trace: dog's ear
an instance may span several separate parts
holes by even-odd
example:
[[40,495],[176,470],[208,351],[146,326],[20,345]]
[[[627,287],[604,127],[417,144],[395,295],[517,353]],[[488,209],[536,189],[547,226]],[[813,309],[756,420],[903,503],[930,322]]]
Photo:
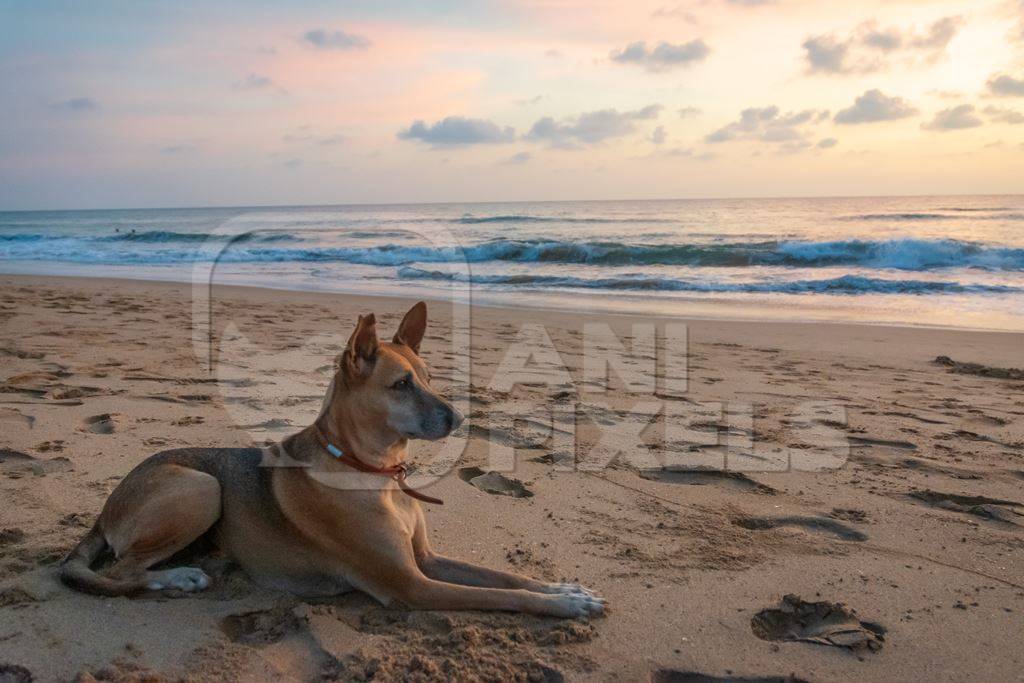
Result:
[[356,328],[350,338],[346,349],[342,356],[342,370],[357,375],[364,375],[372,366],[377,354],[379,345],[376,330],[375,315],[371,313],[365,316],[359,316]]
[[427,321],[427,310],[425,302],[419,301],[405,315],[393,339],[393,343],[405,345],[412,349],[414,353],[419,354],[420,346],[425,332]]

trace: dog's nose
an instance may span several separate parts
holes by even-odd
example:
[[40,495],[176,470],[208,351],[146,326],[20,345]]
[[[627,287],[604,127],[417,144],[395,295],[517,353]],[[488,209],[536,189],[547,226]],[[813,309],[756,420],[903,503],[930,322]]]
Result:
[[448,432],[450,433],[456,430],[461,425],[464,420],[464,416],[457,408],[451,407],[446,417]]

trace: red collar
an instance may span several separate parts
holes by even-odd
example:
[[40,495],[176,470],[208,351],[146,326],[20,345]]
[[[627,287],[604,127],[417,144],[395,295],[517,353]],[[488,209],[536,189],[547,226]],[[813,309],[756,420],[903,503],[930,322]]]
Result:
[[333,445],[325,436],[318,424],[313,424],[313,432],[320,445],[339,461],[363,473],[375,474],[393,479],[399,486],[402,492],[416,499],[433,504],[443,505],[443,500],[425,495],[409,487],[405,481],[407,473],[405,465],[397,465],[383,468],[375,467],[364,462],[353,455]]

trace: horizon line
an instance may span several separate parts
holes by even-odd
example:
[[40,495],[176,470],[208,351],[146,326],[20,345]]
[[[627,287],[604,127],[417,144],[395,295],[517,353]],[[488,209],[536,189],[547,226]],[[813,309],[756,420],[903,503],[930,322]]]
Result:
[[332,208],[466,205],[509,204],[606,203],[643,202],[726,201],[776,200],[877,199],[943,197],[1022,197],[1024,193],[914,193],[906,194],[799,195],[730,196],[592,199],[498,200],[395,202],[354,202],[338,203],[222,205],[137,206],[129,207],[55,208],[10,209],[0,208],[0,213],[94,212],[113,211],[155,211],[220,209],[224,210],[259,209]]

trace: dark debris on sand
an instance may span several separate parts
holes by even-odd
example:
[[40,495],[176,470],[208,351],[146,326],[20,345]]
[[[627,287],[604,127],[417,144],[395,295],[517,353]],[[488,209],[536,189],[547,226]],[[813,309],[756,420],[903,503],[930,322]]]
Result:
[[999,379],[1024,380],[1024,369],[1012,368],[1002,368],[984,365],[976,363],[956,361],[947,356],[937,356],[933,362],[934,364],[950,368],[951,373],[966,374]]
[[861,621],[856,617],[856,613],[841,603],[819,602],[807,602],[795,595],[785,595],[778,607],[761,610],[750,620],[753,634],[764,640],[777,641],[794,641],[828,645],[855,650],[879,651],[884,641],[885,629],[877,624]]

